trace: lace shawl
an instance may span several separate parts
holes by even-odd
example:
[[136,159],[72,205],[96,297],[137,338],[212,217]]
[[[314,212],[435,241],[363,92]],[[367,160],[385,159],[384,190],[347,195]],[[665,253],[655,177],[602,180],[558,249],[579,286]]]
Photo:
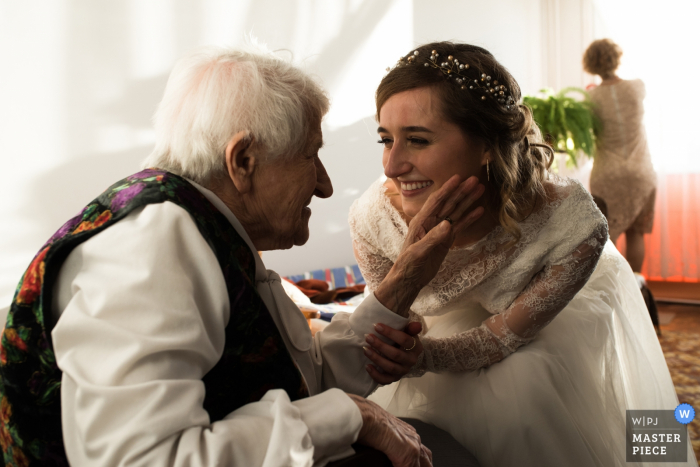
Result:
[[[551,176],[550,181],[553,194],[545,204],[519,224],[523,236],[515,245],[507,246],[513,237],[499,226],[480,240],[470,245],[451,249],[435,278],[420,292],[411,309],[412,313],[423,316],[437,316],[454,310],[482,307],[493,315],[477,327],[451,337],[437,339],[423,338],[425,352],[411,375],[419,375],[426,371],[461,371],[477,369],[499,361],[529,341],[560,312],[583,286],[594,270],[607,238],[607,223],[586,190],[576,181]],[[369,288],[375,290],[389,271],[400,253],[408,226],[385,194],[382,181],[378,180],[351,206],[349,222],[358,262]]]

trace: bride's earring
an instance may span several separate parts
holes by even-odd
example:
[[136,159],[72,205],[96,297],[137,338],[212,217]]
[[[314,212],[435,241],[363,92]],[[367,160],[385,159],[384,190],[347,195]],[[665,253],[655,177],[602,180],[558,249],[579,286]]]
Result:
[[490,181],[490,175],[489,166],[489,162],[487,159],[487,181]]

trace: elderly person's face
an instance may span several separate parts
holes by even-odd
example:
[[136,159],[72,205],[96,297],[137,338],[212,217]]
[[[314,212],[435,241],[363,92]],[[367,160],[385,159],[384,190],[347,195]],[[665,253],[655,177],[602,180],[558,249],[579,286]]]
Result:
[[262,164],[258,173],[258,181],[262,189],[256,199],[261,217],[268,224],[278,243],[275,249],[283,249],[305,244],[309,237],[309,229],[308,225],[311,214],[310,203],[313,197],[327,198],[331,196],[333,191],[331,181],[318,154],[323,142],[321,129],[319,124],[313,131],[303,152],[289,157],[281,157],[271,162]]
[[323,198],[331,197],[333,191],[331,181],[318,155],[323,142],[320,123],[312,126],[306,145],[301,153],[282,156],[267,162],[261,147],[247,141],[245,135],[234,137],[227,149],[227,163],[229,174],[237,192],[224,197],[224,201],[228,204],[243,226],[258,250],[288,249],[296,245],[303,245],[309,239],[309,229],[308,224],[311,214],[309,205],[314,195]]

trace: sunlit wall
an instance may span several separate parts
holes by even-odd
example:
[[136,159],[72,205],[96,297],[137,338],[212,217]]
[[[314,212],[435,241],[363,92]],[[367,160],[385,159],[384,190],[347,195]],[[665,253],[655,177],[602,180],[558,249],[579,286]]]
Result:
[[[0,0],[0,307],[9,301],[21,273],[43,242],[65,221],[114,181],[135,172],[154,144],[151,117],[162,94],[168,74],[177,58],[195,47],[205,45],[235,45],[243,43],[246,34],[252,34],[273,49],[281,49],[320,80],[328,90],[333,106],[324,123],[325,146],[321,156],[334,183],[335,193],[331,199],[312,202],[311,239],[304,247],[264,254],[267,266],[285,274],[354,263],[347,223],[348,206],[382,173],[372,95],[386,68],[421,42],[449,39],[472,42],[490,49],[513,73],[525,92],[534,92],[546,85],[584,84],[582,72],[567,65],[562,75],[548,73],[549,62],[572,60],[566,50],[549,47],[550,41],[561,40],[561,32],[581,27],[575,13],[585,10],[590,0],[503,0],[496,2],[465,0],[236,0],[174,1],[162,0],[47,0],[17,2]],[[552,17],[561,17],[568,26],[558,23],[555,35],[547,25]],[[565,19],[567,8],[575,12]]]

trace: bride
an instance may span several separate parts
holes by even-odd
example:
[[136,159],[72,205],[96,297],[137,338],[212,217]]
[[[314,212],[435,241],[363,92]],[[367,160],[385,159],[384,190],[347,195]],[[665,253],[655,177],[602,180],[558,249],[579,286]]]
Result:
[[[376,290],[401,251],[411,221],[429,197],[456,173],[463,179],[476,175],[485,191],[475,206],[484,213],[456,240],[434,279],[421,291],[408,314],[428,330],[417,340],[418,362],[404,379],[379,389],[371,398],[396,416],[419,418],[448,431],[476,456],[482,466],[625,466],[625,410],[674,409],[679,403],[658,342],[631,269],[609,241],[606,221],[585,189],[577,182],[550,175],[551,155],[528,108],[519,104],[520,90],[512,76],[488,51],[472,45],[443,42],[424,45],[402,58],[381,82],[375,95],[386,182],[378,180],[351,207],[350,224],[357,261],[370,289]],[[696,459],[690,446],[687,460]],[[375,350],[382,351],[382,344],[375,340]]]

